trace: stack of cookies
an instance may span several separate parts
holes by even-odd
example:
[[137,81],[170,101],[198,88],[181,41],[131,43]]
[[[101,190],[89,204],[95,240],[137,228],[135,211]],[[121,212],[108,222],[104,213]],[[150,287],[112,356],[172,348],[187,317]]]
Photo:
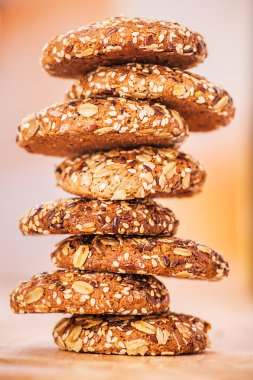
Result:
[[218,253],[202,244],[174,237],[179,222],[172,211],[155,203],[153,197],[188,196],[201,191],[207,174],[197,160],[177,150],[190,131],[208,131],[227,124],[233,116],[234,108],[229,94],[201,77],[183,70],[202,62],[207,54],[206,45],[201,36],[185,27],[169,22],[119,17],[113,18],[68,32],[53,39],[45,47],[42,54],[42,66],[52,75],[77,79],[67,94],[64,102],[50,106],[36,114],[31,114],[23,120],[18,133],[18,144],[29,152],[68,157],[55,171],[58,186],[77,197],[50,202],[31,209],[21,218],[20,228],[24,235],[74,234],[58,244],[52,255],[53,262],[59,269],[53,272],[36,275],[29,281],[21,283],[11,296],[11,307],[15,313],[69,313],[74,315],[60,321],[52,332],[56,343],[63,350],[109,354],[148,355],[173,355],[203,351],[208,345],[207,332],[211,325],[193,316],[169,312],[169,295],[164,285],[152,275],[217,281],[228,274],[228,265]]

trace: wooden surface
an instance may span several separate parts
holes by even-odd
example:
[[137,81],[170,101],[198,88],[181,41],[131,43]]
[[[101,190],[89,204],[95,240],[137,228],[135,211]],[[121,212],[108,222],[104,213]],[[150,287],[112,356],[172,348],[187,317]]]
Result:
[[50,316],[11,316],[1,326],[0,359],[0,378],[5,380],[10,379],[54,379],[69,380],[82,378],[96,380],[101,379],[105,380],[137,378],[147,380],[151,379],[156,380],[172,378],[173,380],[182,379],[239,379],[253,379],[253,353],[242,353],[220,352],[212,350],[204,354],[175,357],[132,357],[99,355],[62,352],[57,349],[53,342],[51,335],[52,326],[58,318]]
[[253,374],[252,355],[247,355],[239,356],[212,352],[200,355],[169,358],[156,357],[143,357],[139,358],[129,357],[105,356],[65,353],[58,352],[54,349],[45,347],[35,349],[17,350],[16,353],[20,356],[19,359],[2,359],[0,378],[5,380],[12,379],[34,379],[38,380],[45,379],[68,379],[68,380],[85,378],[95,380],[133,379],[158,380],[174,378],[173,380],[193,379],[197,380],[210,379],[252,379]]
[[[1,342],[0,369],[0,378],[5,380],[12,379],[34,379],[38,380],[51,379],[57,379],[68,380],[85,378],[95,380],[133,379],[158,380],[174,378],[172,380],[195,379],[193,380],[214,379],[253,379],[253,354],[229,354],[218,352],[210,351],[204,354],[175,357],[135,357],[113,356],[86,354],[71,353],[58,351],[48,336],[40,337],[34,332],[28,336],[26,330],[6,341],[6,343]],[[4,332],[8,335],[7,331]]]
[[63,380],[82,379],[92,380],[137,379],[154,380],[171,379],[175,380],[190,379],[199,380],[222,379],[253,379],[253,331],[252,316],[253,307],[251,298],[244,293],[232,275],[230,279],[215,283],[192,281],[167,280],[166,283],[171,293],[173,310],[185,311],[207,319],[213,326],[210,335],[212,346],[211,350],[204,354],[175,357],[129,357],[71,353],[59,351],[55,345],[51,336],[54,325],[62,317],[58,315],[15,315],[9,310],[8,299],[8,293],[17,283],[17,279],[5,280],[1,288],[0,307],[0,379],[6,380],[11,379],[26,380],[59,379]]

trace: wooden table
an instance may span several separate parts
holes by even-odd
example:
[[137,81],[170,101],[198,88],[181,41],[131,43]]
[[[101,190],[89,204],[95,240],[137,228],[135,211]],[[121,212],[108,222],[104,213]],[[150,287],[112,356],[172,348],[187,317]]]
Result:
[[158,380],[174,378],[173,380],[193,379],[197,380],[210,379],[229,379],[227,380],[249,379],[253,378],[253,354],[228,354],[220,352],[211,351],[204,354],[175,357],[132,357],[69,353],[60,351],[53,345],[48,336],[38,337],[33,333],[27,339],[27,333],[23,331],[15,339],[15,344],[12,336],[12,346],[7,345],[1,347],[0,362],[0,378],[5,380],[12,379],[34,379],[38,380],[51,379],[56,379],[69,380],[82,378],[96,380],[133,379]]
[[[0,379],[37,380],[51,379],[64,380],[80,379],[95,380],[133,379],[156,380],[169,379],[178,380],[189,379],[200,380],[219,379],[236,380],[253,379],[253,343],[252,304],[229,280],[216,284],[193,282],[170,280],[169,286],[173,300],[173,310],[192,312],[211,321],[213,325],[211,333],[212,349],[204,354],[175,357],[133,357],[70,353],[59,351],[55,345],[51,335],[54,324],[60,319],[59,315],[15,315],[10,312],[8,304],[8,290],[1,291],[0,308]],[[194,294],[194,306],[190,294]],[[14,286],[8,285],[5,289],[10,289]]]

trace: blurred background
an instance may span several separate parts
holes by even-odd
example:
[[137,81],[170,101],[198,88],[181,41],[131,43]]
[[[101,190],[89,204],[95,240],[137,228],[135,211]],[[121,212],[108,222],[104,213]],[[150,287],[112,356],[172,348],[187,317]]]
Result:
[[45,0],[41,1],[27,0],[1,1],[1,127],[0,151],[1,173],[1,254],[0,271],[1,291],[0,306],[2,311],[0,320],[7,319],[13,325],[23,329],[26,323],[41,322],[41,328],[50,336],[53,323],[59,316],[15,316],[9,311],[8,294],[19,282],[39,272],[52,269],[49,255],[61,237],[23,237],[18,230],[18,219],[25,210],[40,203],[68,195],[55,187],[54,166],[59,159],[28,154],[15,144],[16,129],[22,117],[62,99],[72,81],[51,77],[42,70],[39,64],[41,48],[47,40],[70,29],[114,15],[166,19],[184,24],[203,35],[208,45],[209,56],[205,62],[193,70],[231,92],[237,109],[236,116],[231,125],[210,133],[192,134],[182,150],[191,154],[202,162],[209,174],[209,180],[201,194],[193,198],[162,201],[166,205],[172,208],[180,221],[179,236],[196,240],[210,246],[223,254],[230,264],[231,270],[229,278],[217,283],[167,279],[166,283],[171,295],[173,310],[192,313],[208,320],[213,324],[212,338],[214,349],[229,351],[252,349],[251,335],[252,329],[252,257],[250,233],[251,183],[251,165],[250,158],[252,131],[251,93],[252,75],[251,0],[154,0],[92,0]]

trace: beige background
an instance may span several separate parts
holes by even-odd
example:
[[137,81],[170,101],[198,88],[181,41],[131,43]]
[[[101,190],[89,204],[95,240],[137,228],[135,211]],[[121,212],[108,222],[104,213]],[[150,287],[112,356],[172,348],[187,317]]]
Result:
[[230,126],[208,134],[192,134],[182,149],[202,161],[209,173],[209,180],[201,194],[191,199],[168,200],[164,203],[170,206],[179,218],[181,223],[178,235],[197,240],[222,252],[231,264],[231,276],[220,283],[212,283],[166,280],[171,296],[173,310],[193,313],[209,320],[214,326],[212,334],[215,349],[221,349],[225,352],[248,352],[253,349],[251,336],[252,300],[251,293],[252,265],[250,239],[250,165],[251,111],[250,107],[251,95],[250,88],[252,76],[251,59],[251,0],[215,0],[211,1],[195,0],[155,0],[88,1],[80,0],[46,0],[42,1],[26,0],[1,2],[2,37],[1,42],[1,137],[0,141],[1,183],[1,260],[0,271],[1,291],[0,306],[2,311],[0,320],[6,317],[13,327],[22,329],[28,324],[43,321],[42,330],[49,335],[53,321],[57,320],[59,316],[13,316],[9,310],[7,294],[22,279],[28,278],[35,273],[53,268],[48,257],[59,237],[24,237],[19,233],[17,221],[23,211],[39,203],[67,195],[55,187],[53,168],[59,159],[27,154],[15,145],[16,128],[21,118],[28,113],[34,112],[62,98],[71,81],[50,77],[40,69],[39,60],[41,48],[48,39],[71,28],[112,15],[123,15],[162,18],[182,23],[203,34],[208,44],[209,56],[205,63],[194,70],[217,84],[224,86],[233,96],[237,109],[236,117]]

